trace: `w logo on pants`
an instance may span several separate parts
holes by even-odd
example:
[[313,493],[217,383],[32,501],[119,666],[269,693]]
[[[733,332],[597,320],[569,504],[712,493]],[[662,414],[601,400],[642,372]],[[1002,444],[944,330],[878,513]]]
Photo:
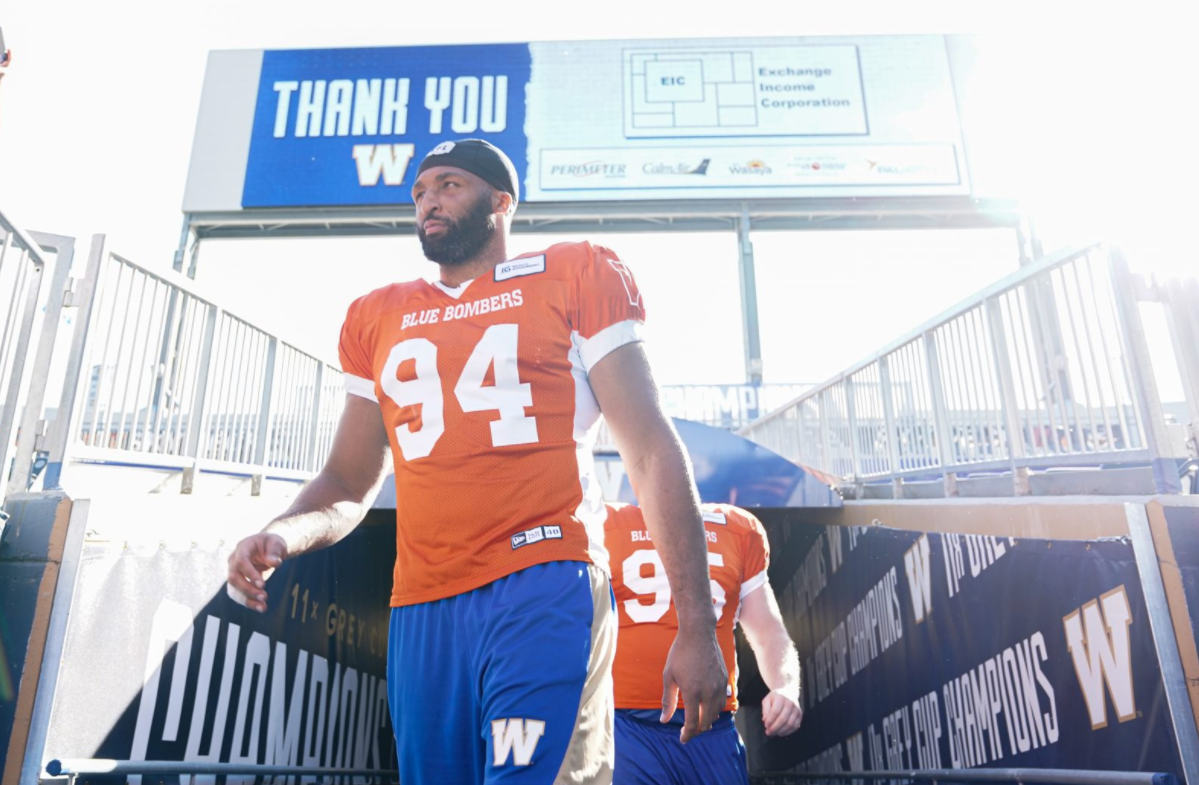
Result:
[[513,764],[520,766],[529,765],[539,740],[544,733],[545,721],[514,718],[493,720],[492,729],[494,756],[493,765],[498,766],[507,765],[509,756],[513,756]]

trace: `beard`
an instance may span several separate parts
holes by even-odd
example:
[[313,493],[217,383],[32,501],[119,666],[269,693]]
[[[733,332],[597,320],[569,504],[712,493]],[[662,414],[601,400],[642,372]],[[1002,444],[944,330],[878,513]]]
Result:
[[461,219],[454,221],[446,221],[446,230],[440,237],[428,237],[422,227],[417,226],[417,234],[426,258],[436,263],[449,266],[460,265],[475,257],[490,241],[497,229],[495,217],[490,208],[490,198],[488,194],[482,194]]

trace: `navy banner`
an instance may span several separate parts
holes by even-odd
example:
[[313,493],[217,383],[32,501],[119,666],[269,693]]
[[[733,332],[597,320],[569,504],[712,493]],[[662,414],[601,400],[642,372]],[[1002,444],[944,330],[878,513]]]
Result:
[[[901,531],[881,527],[817,527],[765,516],[775,556],[770,572],[785,620],[801,656],[805,717],[802,729],[791,738],[766,740],[757,746],[756,768],[763,771],[836,772],[929,768],[1030,767],[1155,771],[1179,775],[1181,769],[1132,546],[1126,541],[1073,542]],[[741,662],[752,663],[752,655],[744,650]]]
[[364,524],[337,546],[286,562],[267,583],[271,608],[265,615],[249,611],[227,598],[223,583],[228,547],[180,549],[91,541],[85,547],[71,615],[46,751],[48,758],[104,758],[142,760],[189,760],[301,766],[394,768],[394,740],[387,707],[386,656],[391,569],[394,559],[394,527]]
[[410,191],[416,166],[437,143],[447,139],[483,137],[497,145],[512,158],[521,182],[526,178],[525,95],[531,67],[528,44],[271,51],[264,52],[242,199],[243,207],[394,204],[411,203]]

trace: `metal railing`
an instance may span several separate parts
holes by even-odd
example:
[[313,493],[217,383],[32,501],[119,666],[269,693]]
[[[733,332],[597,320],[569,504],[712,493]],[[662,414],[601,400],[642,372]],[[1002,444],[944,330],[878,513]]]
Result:
[[[826,773],[771,773],[751,775],[753,785],[807,785],[812,782],[862,782],[869,781],[954,783],[961,782],[1053,783],[1057,785],[1171,785],[1178,781],[1173,775],[1162,773],[1059,769],[1004,768],[1000,769],[939,769]],[[46,773],[53,777],[66,777],[71,781],[82,775],[134,776],[143,775],[247,775],[255,778],[299,776],[313,778],[354,778],[355,782],[366,780],[396,781],[399,773],[395,770],[351,769],[220,763],[201,761],[127,761],[100,759],[54,759],[46,764]]]
[[0,309],[0,379],[0,470],[6,480],[15,450],[19,416],[26,390],[25,364],[33,335],[33,329],[46,263],[36,243],[0,212]]
[[827,773],[797,773],[783,772],[751,775],[752,785],[809,785],[814,782],[862,783],[867,781],[902,782],[927,782],[945,784],[971,782],[1041,783],[1059,785],[1173,785],[1179,781],[1174,775],[1164,773],[1063,769],[1001,768],[981,769],[937,769]]
[[[24,231],[0,210],[0,377],[0,502],[10,493],[26,490],[35,443],[43,428],[40,405],[45,396],[48,373],[57,333],[65,286],[73,255],[73,238]],[[43,314],[55,314],[49,319]]]
[[[386,769],[323,767],[254,764],[246,763],[221,763],[205,761],[155,761],[96,759],[52,759],[46,765],[46,773],[52,777],[64,777],[73,784],[79,776],[93,775],[129,777],[129,783],[141,783],[141,775],[150,775],[157,778],[164,776],[180,776],[180,782],[211,782],[215,776],[226,776],[228,782],[267,781],[292,783],[299,782],[330,781],[339,783],[398,782],[398,770]],[[234,775],[243,775],[235,781]]]
[[[947,495],[955,494],[958,473],[1010,472],[1017,494],[1027,493],[1029,468],[1145,463],[1154,465],[1159,492],[1177,492],[1177,476],[1164,464],[1176,454],[1155,389],[1130,274],[1118,253],[1096,245],[1040,259],[987,288],[866,359],[740,430],[741,434],[793,460],[833,474],[854,485],[891,481],[898,498],[905,480],[940,477]],[[1184,328],[1197,330],[1193,318]]]
[[183,473],[182,492],[191,492],[198,471],[222,472],[253,477],[253,493],[258,493],[264,478],[308,480],[320,467],[329,450],[344,400],[341,372],[337,366],[305,352],[227,311],[199,293],[196,283],[169,271],[151,271],[109,250],[105,236],[94,236],[86,273],[73,300],[80,309],[59,411],[63,412],[46,441],[49,458],[45,487],[54,487],[72,462],[99,461],[178,469]]

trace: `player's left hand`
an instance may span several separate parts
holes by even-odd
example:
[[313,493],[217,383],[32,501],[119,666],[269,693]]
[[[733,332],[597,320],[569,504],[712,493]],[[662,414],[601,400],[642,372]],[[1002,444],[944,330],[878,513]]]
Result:
[[762,702],[762,715],[767,736],[786,736],[798,730],[802,722],[803,712],[798,702],[797,697],[775,689],[766,695]]
[[661,722],[667,722],[674,713],[680,696],[686,708],[684,725],[680,732],[680,740],[684,745],[692,738],[708,730],[724,708],[728,683],[728,675],[714,629],[702,629],[680,628],[668,654],[663,674],[664,686]]

